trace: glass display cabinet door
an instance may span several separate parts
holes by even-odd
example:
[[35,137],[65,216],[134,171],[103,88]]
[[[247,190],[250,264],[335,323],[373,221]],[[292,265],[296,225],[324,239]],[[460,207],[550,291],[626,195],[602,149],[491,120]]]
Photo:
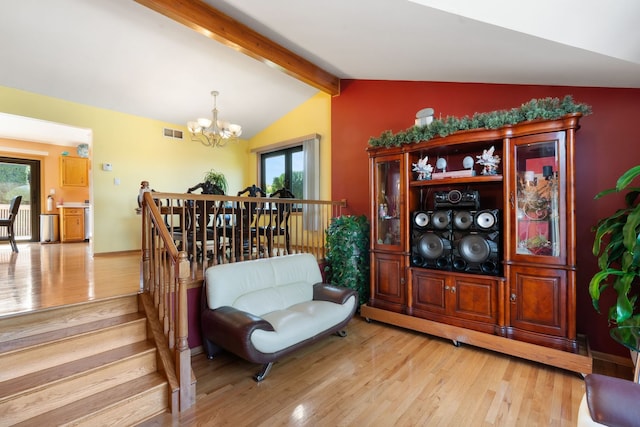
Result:
[[375,241],[377,245],[385,245],[400,246],[402,233],[400,220],[401,216],[400,208],[401,162],[397,157],[390,160],[380,159],[376,159],[375,176],[375,199],[377,203],[375,226]]
[[515,161],[515,201],[512,194],[512,205],[515,209],[515,256],[548,257],[538,258],[538,262],[563,262],[565,257],[564,238],[565,229],[564,214],[566,210],[565,194],[563,188],[565,179],[564,154],[564,133],[541,135],[534,138],[521,138],[514,147]]

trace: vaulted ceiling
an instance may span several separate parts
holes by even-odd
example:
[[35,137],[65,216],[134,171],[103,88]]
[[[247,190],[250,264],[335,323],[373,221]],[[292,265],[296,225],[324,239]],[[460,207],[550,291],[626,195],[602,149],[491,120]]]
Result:
[[[321,90],[331,92],[331,78],[505,83],[640,88],[640,37],[635,20],[640,14],[640,1],[626,0],[604,3],[595,0],[518,2],[507,0],[336,0],[313,1],[285,0],[208,0],[204,3],[191,0],[3,0],[0,4],[0,85],[182,125],[188,120],[211,115],[211,89],[221,91],[217,102],[221,117],[242,125],[247,139]],[[275,43],[265,45],[250,38],[246,47],[231,38],[240,30],[235,20]],[[209,6],[231,18],[230,24],[207,20]],[[174,4],[174,13],[157,13],[163,4]],[[207,23],[218,22],[217,28],[207,28]]]

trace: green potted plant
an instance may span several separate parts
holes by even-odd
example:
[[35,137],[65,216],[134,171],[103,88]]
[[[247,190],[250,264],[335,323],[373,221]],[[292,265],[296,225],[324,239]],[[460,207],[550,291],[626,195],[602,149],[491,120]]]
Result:
[[365,216],[343,216],[333,219],[326,231],[327,243],[327,249],[325,273],[328,282],[353,289],[358,291],[360,305],[367,302],[369,297],[369,273],[370,269],[369,248],[369,224]]
[[600,220],[594,229],[596,233],[593,246],[593,252],[598,258],[599,271],[592,278],[589,285],[589,290],[595,310],[600,311],[600,298],[604,290],[610,286],[614,289],[617,295],[616,302],[609,308],[608,315],[609,321],[617,326],[640,326],[640,313],[636,304],[638,294],[640,290],[640,187],[628,187],[640,174],[640,164],[623,173],[617,181],[616,187],[601,192],[594,197],[597,199],[610,194],[620,193],[626,190],[624,207],[619,209],[610,216]]
[[[204,181],[218,188],[222,193],[220,194],[226,194],[227,190],[228,190],[228,186],[226,178],[224,174],[215,170],[216,169],[212,169],[205,173]],[[210,194],[219,194],[219,190],[218,192],[213,192]]]

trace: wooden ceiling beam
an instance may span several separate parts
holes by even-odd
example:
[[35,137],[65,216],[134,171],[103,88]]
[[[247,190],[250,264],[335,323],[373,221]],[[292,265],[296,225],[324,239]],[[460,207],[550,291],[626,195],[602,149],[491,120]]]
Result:
[[265,37],[245,25],[201,1],[187,0],[135,0],[135,1],[184,25],[235,50],[243,53],[333,96],[340,93],[340,79],[305,59]]

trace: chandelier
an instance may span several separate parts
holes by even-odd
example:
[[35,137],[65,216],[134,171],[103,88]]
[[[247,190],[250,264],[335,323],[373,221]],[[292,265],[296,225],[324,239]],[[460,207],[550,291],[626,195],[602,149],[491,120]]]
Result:
[[238,138],[242,132],[242,127],[236,124],[232,124],[218,119],[218,111],[216,103],[219,91],[212,91],[211,93],[213,100],[212,119],[200,118],[194,121],[189,121],[187,124],[188,129],[194,141],[200,141],[203,145],[213,147],[224,147],[229,140],[237,142]]

